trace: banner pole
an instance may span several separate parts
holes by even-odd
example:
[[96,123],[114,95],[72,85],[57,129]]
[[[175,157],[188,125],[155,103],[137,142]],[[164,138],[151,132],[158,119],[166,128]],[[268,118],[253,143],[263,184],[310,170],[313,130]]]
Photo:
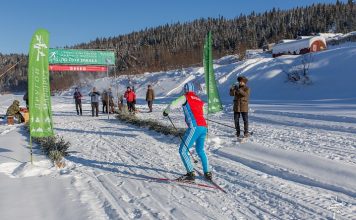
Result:
[[32,137],[30,134],[30,157],[31,165],[33,165],[33,151],[32,148],[33,150],[32,143]]
[[[108,118],[109,120],[110,107],[109,98],[109,94],[107,94],[107,110]],[[107,75],[109,81],[109,67],[107,64]],[[110,85],[109,86],[110,88]]]

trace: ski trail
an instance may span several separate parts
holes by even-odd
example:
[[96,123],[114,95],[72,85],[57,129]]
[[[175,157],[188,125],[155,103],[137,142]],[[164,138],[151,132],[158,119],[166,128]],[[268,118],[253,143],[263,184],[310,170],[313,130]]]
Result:
[[[73,164],[73,175],[78,177],[78,181],[87,186],[83,191],[90,191],[97,199],[91,198],[90,202],[101,205],[108,218],[123,219],[258,219],[328,219],[333,215],[332,209],[336,196],[343,201],[342,211],[337,216],[341,219],[351,219],[355,211],[354,207],[356,203],[354,198],[332,191],[307,185],[273,175],[216,154],[216,150],[226,147],[237,146],[235,142],[231,140],[231,130],[217,125],[210,126],[210,135],[207,147],[210,161],[215,179],[218,184],[228,191],[227,195],[218,192],[198,188],[179,186],[171,184],[152,182],[148,177],[171,178],[181,175],[184,171],[178,153],[179,138],[162,135],[145,128],[141,128],[112,119],[108,120],[105,115],[95,118],[84,116],[79,118],[64,111],[73,107],[69,105],[63,106],[64,112],[55,116],[56,132],[63,136],[72,143],[71,150],[79,152],[68,157],[69,162]],[[259,141],[265,134],[259,130],[269,125],[255,121],[254,126],[256,133],[251,141]],[[297,130],[274,127],[271,132],[276,133],[286,131],[293,132]],[[269,145],[280,143],[275,140],[268,144],[267,140],[273,140],[267,138],[264,146],[276,148],[282,145]],[[224,123],[229,124],[229,115],[218,118]],[[162,117],[154,114],[145,114],[144,117],[151,117],[156,119]],[[178,120],[180,116],[172,114],[173,120]],[[288,144],[288,149],[293,149],[294,145]],[[333,153],[342,153],[337,150]]]

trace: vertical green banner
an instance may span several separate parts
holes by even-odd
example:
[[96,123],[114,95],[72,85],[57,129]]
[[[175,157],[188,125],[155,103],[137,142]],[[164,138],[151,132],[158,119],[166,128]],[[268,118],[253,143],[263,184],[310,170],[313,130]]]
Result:
[[212,47],[212,39],[211,32],[209,32],[204,45],[204,53],[203,64],[204,62],[205,80],[208,99],[208,113],[215,113],[223,110],[221,103],[220,98],[217,87],[215,77],[213,66]]
[[29,110],[30,114],[30,133],[31,137],[45,137],[54,135],[53,128],[51,105],[50,89],[49,78],[49,63],[48,61],[49,35],[48,31],[44,29],[40,29],[35,32],[32,38],[30,45],[29,54],[28,77]]

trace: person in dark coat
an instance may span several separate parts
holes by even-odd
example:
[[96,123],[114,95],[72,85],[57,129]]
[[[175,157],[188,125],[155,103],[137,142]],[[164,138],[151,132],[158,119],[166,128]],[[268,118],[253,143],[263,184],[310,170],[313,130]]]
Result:
[[28,93],[27,90],[23,97],[23,99],[26,103],[26,108],[29,109],[29,102],[28,97]]
[[82,115],[82,105],[81,98],[82,100],[82,95],[77,87],[76,89],[75,87],[75,93],[74,91],[73,98],[75,99],[75,103],[77,114],[78,116],[79,114]]
[[111,88],[109,88],[107,93],[108,99],[109,113],[114,113],[114,98]]
[[100,93],[96,91],[96,89],[97,88],[93,87],[92,92],[89,93],[89,95],[91,98],[92,115],[93,118],[94,116],[94,111],[97,118],[98,117],[99,107],[99,101]]
[[124,95],[124,96],[127,101],[128,110],[130,113],[135,111],[135,107],[134,107],[136,100],[136,96],[134,92],[132,91],[130,87],[127,87],[127,89]]
[[122,94],[119,98],[118,102],[118,106],[120,113],[122,111],[124,99],[123,101],[124,98]]
[[102,107],[102,113],[108,113],[108,95],[106,90],[105,89],[101,95]]
[[19,123],[21,123],[25,122],[25,120],[20,111],[20,102],[18,100],[14,100],[12,106],[11,104],[7,110],[6,115],[7,116],[11,116],[17,119]]
[[151,85],[148,85],[148,88],[146,94],[146,100],[148,104],[149,110],[149,112],[152,112],[153,104],[153,102],[155,98],[154,90],[153,90]]
[[249,127],[248,116],[249,106],[248,108],[249,102],[250,90],[247,86],[247,81],[248,81],[247,77],[242,76],[237,77],[238,85],[233,85],[230,89],[230,96],[234,96],[234,104],[233,108],[234,114],[234,119],[237,137],[240,137],[240,129],[239,120],[241,114],[244,124],[244,137],[248,137],[250,135],[249,132]]

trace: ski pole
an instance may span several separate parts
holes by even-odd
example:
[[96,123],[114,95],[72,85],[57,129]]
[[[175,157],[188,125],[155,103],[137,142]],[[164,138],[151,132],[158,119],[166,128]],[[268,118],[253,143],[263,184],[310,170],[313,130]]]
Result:
[[208,119],[206,119],[206,120],[220,125],[231,128],[235,129],[235,127],[228,125],[215,121]]
[[[183,142],[185,146],[190,154],[190,155],[192,158],[194,162],[194,163],[198,163],[198,161],[193,155],[190,151],[188,147],[180,134],[178,134],[182,142],[182,144]],[[168,118],[170,122],[177,132],[178,132],[178,130],[169,116],[167,115]]]

